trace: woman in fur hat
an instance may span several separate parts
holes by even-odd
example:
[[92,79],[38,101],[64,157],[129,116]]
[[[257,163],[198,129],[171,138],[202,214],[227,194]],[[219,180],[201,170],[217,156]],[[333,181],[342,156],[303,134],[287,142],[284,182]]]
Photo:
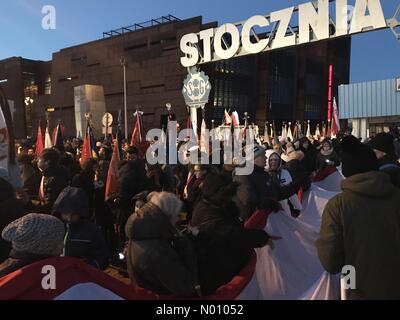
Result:
[[332,166],[339,167],[341,162],[338,155],[334,150],[334,149],[330,140],[327,139],[322,142],[321,147],[320,153],[317,155],[316,166],[317,171],[321,171],[327,167]]

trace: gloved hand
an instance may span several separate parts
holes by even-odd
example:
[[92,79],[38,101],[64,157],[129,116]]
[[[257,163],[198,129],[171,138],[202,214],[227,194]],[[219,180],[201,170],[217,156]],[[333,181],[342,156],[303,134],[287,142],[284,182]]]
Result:
[[301,212],[299,211],[301,210],[295,209],[291,209],[291,214],[293,218],[298,218]]
[[271,209],[274,213],[275,211],[275,213],[280,211],[283,210],[282,206],[280,202],[274,200],[270,200],[269,209]]

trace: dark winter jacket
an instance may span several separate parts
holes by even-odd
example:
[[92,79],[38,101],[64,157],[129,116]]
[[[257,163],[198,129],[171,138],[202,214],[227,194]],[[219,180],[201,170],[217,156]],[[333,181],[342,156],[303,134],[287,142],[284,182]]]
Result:
[[74,176],[72,180],[71,185],[73,187],[79,188],[85,191],[87,197],[89,201],[89,210],[88,214],[89,218],[92,218],[94,213],[93,211],[94,209],[94,196],[95,190],[93,181],[94,179],[94,174],[92,177],[89,172],[83,171],[82,172]]
[[310,188],[311,184],[310,178],[310,173],[305,167],[302,161],[304,160],[294,159],[287,162],[285,163],[283,167],[285,169],[289,172],[293,180],[293,183],[296,188],[302,187],[304,192],[306,191]]
[[125,162],[119,169],[119,194],[120,200],[121,218],[124,225],[132,211],[132,206],[131,201],[134,196],[139,193],[147,190],[148,186],[146,174],[143,161],[144,160],[138,159]]
[[36,165],[32,164],[33,158],[28,155],[23,154],[18,157],[18,163],[20,167],[24,191],[29,195],[31,199],[36,199],[38,195],[39,187],[41,179],[41,174]]
[[35,206],[34,210],[39,213],[45,213],[50,214],[54,203],[61,192],[69,184],[68,173],[63,167],[59,166],[54,166],[42,172],[44,178],[43,182],[44,192],[44,203],[38,204],[40,205]]
[[[5,227],[10,223],[18,219],[24,215],[23,204],[17,199],[16,199],[13,187],[6,181],[0,178],[0,234]],[[0,235],[0,263],[7,259],[11,250],[11,243],[2,239]]]
[[[302,165],[309,175],[316,170],[316,163],[317,151],[315,148],[308,139],[308,138],[304,137],[300,139],[300,150],[304,153],[304,157],[301,161]],[[301,145],[308,140],[309,144],[309,145],[308,149],[306,149]]]
[[53,214],[59,217],[61,213],[71,213],[80,217],[80,221],[70,224],[68,224],[65,239],[65,256],[80,258],[89,264],[102,270],[108,267],[109,252],[103,236],[99,228],[88,220],[88,200],[83,190],[76,188],[67,187],[60,195],[54,205],[53,210]]
[[319,240],[317,242],[318,255],[323,266],[327,271],[333,274],[340,273],[345,265],[355,266],[356,276],[356,289],[347,291],[348,299],[400,299],[400,194],[400,190],[392,185],[388,176],[381,172],[373,171],[366,173],[354,175],[342,182],[342,193],[331,199],[326,206],[323,213]]
[[49,256],[45,256],[30,254],[31,253],[18,252],[14,250],[12,250],[9,255],[8,259],[7,259],[2,263],[0,265],[0,278],[1,278],[18,270],[26,266],[36,262],[50,258]]
[[204,295],[208,295],[214,292],[221,286],[227,283],[242,270],[248,261],[251,254],[254,248],[261,247],[267,244],[269,238],[268,234],[262,230],[246,230],[239,218],[239,211],[235,204],[231,200],[236,191],[236,185],[225,178],[221,175],[209,174],[204,183],[203,199],[195,206],[190,226],[199,228],[199,235],[194,238],[199,264],[199,276],[201,288]]
[[341,162],[339,157],[337,153],[336,153],[332,148],[330,152],[325,154],[322,149],[317,155],[316,162],[316,171],[320,171],[324,169],[329,166],[333,166],[337,167],[339,166]]
[[257,209],[272,209],[276,202],[288,198],[297,192],[296,188],[291,184],[285,186],[277,187],[272,183],[270,175],[262,168],[254,165],[254,171],[249,175],[242,175],[244,176],[235,175],[233,181],[237,183],[238,186],[234,201],[239,208],[240,216],[243,220],[247,220]]
[[129,239],[127,255],[127,262],[128,270],[131,280],[136,283],[141,287],[150,290],[159,294],[172,295],[183,297],[196,296],[197,276],[197,262],[195,252],[189,239],[185,237],[176,236],[176,232],[169,221],[168,217],[155,205],[149,202],[142,208],[132,215],[128,220],[125,231]]
[[400,165],[396,158],[393,156],[387,155],[382,158],[378,160],[379,168],[380,171],[384,172],[389,175],[391,181],[396,187],[400,188]]
[[63,167],[64,167],[67,173],[68,180],[70,180],[81,171],[79,164],[75,159],[74,155],[68,152],[61,152],[60,156],[60,160],[59,164]]

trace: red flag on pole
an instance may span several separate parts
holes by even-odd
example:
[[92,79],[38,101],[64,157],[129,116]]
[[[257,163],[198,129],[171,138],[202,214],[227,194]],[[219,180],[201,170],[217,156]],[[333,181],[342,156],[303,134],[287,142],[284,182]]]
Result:
[[336,137],[340,130],[340,126],[338,110],[338,109],[335,97],[333,101],[333,109],[332,126],[332,137]]
[[107,200],[113,194],[117,193],[118,191],[118,166],[120,161],[119,144],[118,140],[117,138],[114,142],[114,148],[112,158],[109,167],[107,176],[107,180],[105,194],[105,199]]
[[88,122],[84,138],[81,155],[81,164],[82,164],[87,160],[91,158],[91,142],[89,130],[89,124]]
[[41,127],[39,121],[39,125],[38,128],[36,144],[35,153],[35,154],[38,158],[44,148],[44,142]]
[[327,137],[330,138],[331,138],[331,124],[332,123],[328,122],[327,133]]
[[131,146],[139,147],[141,142],[143,141],[142,133],[141,114],[140,112],[136,111],[134,115],[135,115],[135,124],[134,129],[131,140]]
[[131,140],[131,146],[138,148],[139,152],[139,157],[143,159],[146,155],[147,148],[149,147],[149,142],[146,141],[143,128],[141,116],[144,113],[140,111],[136,111],[134,115],[135,117],[135,124],[134,129]]
[[326,137],[326,126],[324,122],[322,122],[322,136],[324,140]]

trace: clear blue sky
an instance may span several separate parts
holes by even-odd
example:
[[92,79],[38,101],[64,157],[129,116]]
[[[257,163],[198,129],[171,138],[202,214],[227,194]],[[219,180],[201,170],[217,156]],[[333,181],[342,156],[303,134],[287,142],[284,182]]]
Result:
[[[111,1],[99,0],[1,0],[0,4],[0,37],[1,41],[0,60],[14,55],[32,59],[50,60],[52,53],[66,47],[102,38],[102,32],[169,14],[182,19],[202,15],[204,22],[218,21],[219,23],[242,21],[255,14],[266,14],[272,11],[305,2],[306,0],[198,0],[115,0]],[[392,78],[400,75],[400,43],[396,41],[390,30],[383,30],[355,36],[353,38],[351,69],[351,82]],[[57,29],[44,31],[41,27],[41,21],[43,16],[41,12],[42,7],[49,4],[55,6],[57,13]],[[396,6],[400,4],[400,0],[381,0],[387,18],[394,14]],[[350,0],[348,4],[353,4],[355,0]]]

